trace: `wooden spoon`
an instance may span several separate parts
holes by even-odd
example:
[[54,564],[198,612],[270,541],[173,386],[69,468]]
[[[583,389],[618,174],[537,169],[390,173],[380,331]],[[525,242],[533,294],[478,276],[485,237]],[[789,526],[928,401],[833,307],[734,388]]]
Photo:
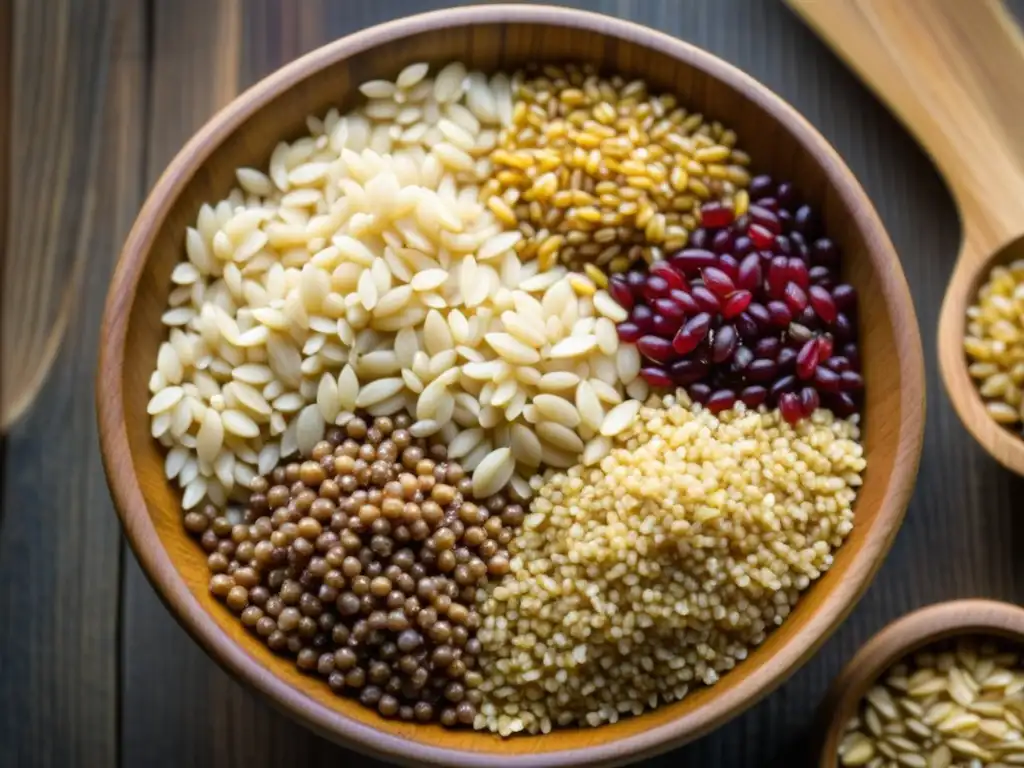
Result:
[[1024,36],[1001,3],[991,0],[786,0],[846,61],[879,94],[927,150],[952,191],[961,216],[964,240],[941,310],[938,337],[940,367],[946,388],[963,423],[984,448],[1006,467],[1024,476],[1024,440],[990,419],[968,371],[963,345],[966,311],[992,266],[1024,255]]
[[820,768],[836,768],[838,748],[849,720],[856,712],[865,694],[892,664],[918,650],[950,637],[977,636],[997,638],[1024,647],[1024,608],[1007,603],[972,599],[939,603],[918,610],[891,623],[868,641],[847,665],[832,684],[823,706],[823,742],[818,764]]

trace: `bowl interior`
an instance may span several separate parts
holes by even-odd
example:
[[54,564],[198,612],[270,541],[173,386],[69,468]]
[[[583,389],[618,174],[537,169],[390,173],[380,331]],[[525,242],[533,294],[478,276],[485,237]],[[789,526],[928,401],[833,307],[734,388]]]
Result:
[[[372,30],[321,49],[264,82],[232,104],[190,144],[161,180],[129,241],[112,292],[104,343],[116,347],[104,353],[120,367],[99,374],[116,381],[113,398],[123,398],[123,432],[111,440],[126,439],[128,460],[112,464],[110,440],[103,443],[111,482],[129,536],[155,586],[189,630],[215,657],[314,727],[335,738],[360,741],[380,754],[418,756],[426,746],[463,751],[445,763],[542,759],[545,753],[614,744],[613,752],[591,751],[583,765],[617,761],[694,738],[764,695],[813,650],[848,611],[881,560],[901,520],[919,457],[923,398],[920,347],[916,323],[899,264],[867,200],[831,148],[787,106],[751,80],[712,57],[662,35],[600,17],[533,8],[498,15],[494,7],[411,20]],[[355,86],[372,78],[393,78],[403,66],[419,60],[440,64],[455,59],[484,70],[513,69],[527,62],[581,61],[597,64],[603,72],[644,78],[656,89],[676,94],[683,105],[736,129],[757,170],[793,180],[802,195],[819,206],[827,231],[845,253],[846,277],[861,293],[860,325],[867,393],[864,441],[869,464],[856,509],[856,527],[828,573],[808,591],[784,625],[714,687],[695,691],[682,702],[599,729],[562,731],[550,736],[502,740],[496,736],[386,721],[349,700],[336,697],[319,678],[306,677],[244,630],[234,616],[209,594],[205,555],[182,528],[179,493],[164,479],[162,450],[149,435],[147,382],[165,331],[159,320],[170,290],[169,272],[184,253],[184,234],[203,202],[220,200],[233,185],[235,167],[265,167],[276,141],[302,136],[306,115],[351,107],[359,96]]]

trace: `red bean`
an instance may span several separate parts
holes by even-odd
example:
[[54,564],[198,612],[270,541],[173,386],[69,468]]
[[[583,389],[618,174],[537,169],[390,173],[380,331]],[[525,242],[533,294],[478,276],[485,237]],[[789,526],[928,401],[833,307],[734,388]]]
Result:
[[654,264],[650,269],[650,274],[657,275],[665,280],[669,285],[670,290],[675,289],[682,289],[686,287],[686,283],[682,274],[671,266],[668,262],[660,261]]
[[734,406],[737,399],[736,393],[729,389],[722,389],[714,392],[707,401],[706,406],[711,413],[718,413]]
[[715,267],[708,267],[701,270],[701,275],[705,286],[718,297],[723,298],[734,292],[736,287],[732,280],[726,273]]
[[768,303],[767,308],[772,324],[779,328],[785,328],[792,322],[793,314],[791,310],[787,304],[781,301],[773,300]]
[[819,362],[823,362],[828,360],[832,356],[834,344],[831,335],[826,333],[818,337],[818,348]]
[[733,292],[726,297],[722,305],[721,312],[724,319],[732,319],[749,308],[753,297],[750,291],[746,290],[739,290]]
[[799,257],[794,256],[787,259],[787,273],[789,281],[795,283],[806,290],[810,284],[808,268]]
[[839,374],[821,364],[815,371],[814,380],[816,387],[825,392],[839,392],[841,387]]
[[818,392],[812,387],[804,387],[799,394],[799,398],[803,417],[810,417],[819,406],[820,402]]
[[648,306],[641,304],[634,307],[629,319],[643,331],[648,332],[653,330],[653,312]]
[[704,312],[715,313],[719,312],[721,308],[721,304],[717,296],[705,286],[699,285],[691,289],[691,294],[697,303]]
[[801,312],[808,306],[808,298],[806,293],[800,286],[793,282],[789,282],[786,287],[784,294],[784,300],[794,314]]
[[737,279],[739,262],[731,254],[724,254],[719,257],[717,268],[724,272],[734,283]]
[[635,343],[641,336],[643,332],[639,326],[634,323],[628,321],[619,324],[617,327],[619,339],[624,342],[631,343]]
[[649,335],[641,337],[637,343],[638,350],[646,357],[656,362],[666,362],[672,355],[672,343],[666,339],[656,336]]
[[653,316],[652,327],[652,331],[654,335],[669,339],[676,333],[683,322],[684,316],[672,317],[657,313]]
[[677,353],[684,355],[692,352],[707,335],[710,328],[711,316],[707,313],[700,313],[686,322],[676,335],[672,342],[672,347]]
[[767,286],[769,295],[777,299],[782,299],[789,278],[788,259],[783,256],[775,256],[771,261],[768,268],[767,277]]
[[739,341],[739,337],[735,328],[730,325],[724,325],[715,332],[712,347],[711,358],[714,363],[722,363],[728,361],[732,356],[735,351]]
[[710,367],[707,362],[697,359],[688,358],[675,361],[670,367],[669,372],[674,382],[678,385],[683,386],[695,383],[709,374]]
[[862,390],[864,385],[863,379],[859,373],[850,370],[840,373],[840,387],[845,392]]
[[643,292],[644,297],[648,302],[652,302],[658,298],[667,296],[672,287],[664,277],[656,274],[650,274],[646,277]]
[[634,297],[625,278],[618,275],[613,275],[609,281],[609,293],[614,300],[627,311],[632,309],[634,305]]
[[783,417],[788,423],[793,424],[797,423],[804,415],[799,396],[794,393],[784,393],[779,398],[779,409]]
[[751,253],[744,257],[739,263],[736,283],[739,288],[749,291],[755,291],[761,289],[762,279],[762,272],[760,258],[756,253]]
[[751,381],[763,383],[769,382],[776,376],[778,369],[776,362],[768,359],[756,359],[746,367],[744,372],[747,378]]
[[753,301],[746,309],[746,314],[750,316],[756,323],[759,329],[766,331],[774,324],[770,313],[764,305]]
[[752,222],[775,234],[780,234],[782,230],[781,224],[777,215],[769,209],[757,204],[751,204],[748,209],[748,216]]
[[670,377],[664,369],[652,366],[650,367],[645,367],[640,370],[640,375],[649,385],[657,387],[668,387],[672,385],[672,381]]
[[740,398],[748,408],[756,408],[766,401],[768,393],[764,386],[754,385],[743,389],[740,394]]
[[812,378],[819,363],[819,349],[817,339],[812,339],[805,344],[797,354],[796,361],[796,372],[800,379],[807,380]]
[[705,383],[699,382],[689,386],[687,390],[690,397],[695,403],[704,404],[708,401],[712,393],[711,387]]
[[692,315],[702,311],[700,306],[692,296],[685,288],[681,290],[672,290],[669,295],[669,299],[681,306],[687,315]]
[[773,244],[775,237],[772,231],[758,224],[751,224],[747,231],[748,235],[756,247],[761,248],[768,248]]
[[832,324],[836,319],[838,313],[837,308],[832,296],[827,289],[818,285],[810,286],[808,293],[810,303],[816,313],[826,324]]
[[715,201],[704,204],[700,210],[702,227],[711,228],[726,227],[733,222],[735,215],[732,208]]
[[658,313],[665,316],[683,318],[686,314],[686,308],[680,303],[676,301],[671,297],[656,299],[653,303],[653,309]]

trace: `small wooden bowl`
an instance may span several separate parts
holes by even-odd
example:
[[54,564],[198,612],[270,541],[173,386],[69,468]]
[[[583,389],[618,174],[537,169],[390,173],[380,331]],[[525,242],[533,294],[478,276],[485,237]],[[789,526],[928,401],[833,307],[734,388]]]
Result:
[[826,719],[825,738],[819,761],[820,768],[836,768],[838,749],[846,724],[855,713],[863,697],[876,681],[889,667],[913,652],[948,638],[967,635],[999,638],[1017,643],[1024,649],[1024,608],[1011,604],[985,600],[958,600],[931,605],[894,621],[868,641],[847,665],[835,681],[827,696],[824,708]]
[[[924,412],[923,356],[915,313],[899,261],[869,200],[832,148],[799,114],[754,80],[707,53],[653,30],[593,14],[546,7],[491,5],[423,15],[369,29],[316,50],[260,82],[221,111],[179,153],[150,194],[127,241],[110,288],[102,333],[97,395],[102,451],[109,483],[129,541],[158,593],[188,632],[225,668],[291,715],[323,735],[371,754],[407,764],[461,766],[613,765],[658,753],[704,734],[765,696],[808,658],[851,609],[880,564],[897,531],[912,490],[921,450]],[[856,508],[856,526],[829,573],[810,589],[784,625],[716,686],[694,692],[682,702],[596,729],[563,730],[547,735],[503,740],[494,735],[384,720],[352,700],[335,697],[321,679],[305,676],[252,635],[209,593],[206,558],[182,527],[179,494],[164,478],[162,452],[149,433],[147,382],[166,331],[159,319],[168,298],[171,270],[183,253],[184,233],[204,201],[221,199],[234,183],[234,170],[241,166],[265,166],[276,141],[304,134],[306,116],[353,105],[359,82],[395,75],[407,64],[421,60],[439,64],[456,58],[483,70],[511,69],[531,61],[585,60],[609,71],[647,79],[655,89],[675,92],[690,109],[710,115],[737,130],[760,171],[788,178],[820,208],[828,231],[846,253],[847,277],[861,293],[861,333],[867,394],[864,442],[869,466]]]

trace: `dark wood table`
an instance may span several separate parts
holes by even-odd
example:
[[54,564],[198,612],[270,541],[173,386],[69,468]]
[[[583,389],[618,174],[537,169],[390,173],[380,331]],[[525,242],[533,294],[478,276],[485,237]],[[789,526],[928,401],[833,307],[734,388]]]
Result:
[[[0,0],[0,244],[4,244],[2,361],[5,387],[23,386],[34,398],[3,438],[0,537],[0,765],[74,767],[332,766],[376,764],[308,733],[234,682],[192,642],[160,603],[122,539],[101,470],[93,411],[96,339],[107,282],[121,244],[146,192],[181,145],[220,105],[276,67],[333,38],[388,19],[450,5],[442,0]],[[809,762],[815,710],[831,678],[862,643],[888,621],[928,602],[977,595],[1024,603],[1024,481],[1003,470],[971,440],[953,413],[939,381],[934,351],[938,310],[960,237],[951,199],[928,159],[900,126],[831,53],[776,0],[576,0],[572,5],[640,21],[708,49],[751,73],[797,107],[838,149],[873,199],[898,249],[915,299],[928,360],[928,422],[919,483],[897,543],[866,597],[818,655],[779,690],[718,732],[649,765],[680,766],[798,766]],[[45,376],[31,380],[49,348],[57,355]],[[1014,10],[1024,16],[1024,0],[1014,0]]]

